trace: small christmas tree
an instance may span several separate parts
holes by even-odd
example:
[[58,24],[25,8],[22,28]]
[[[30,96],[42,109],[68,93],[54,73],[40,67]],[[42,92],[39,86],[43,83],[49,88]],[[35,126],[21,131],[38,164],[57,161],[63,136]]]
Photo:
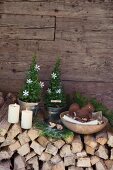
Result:
[[31,65],[29,70],[28,70],[26,83],[25,84],[21,92],[20,91],[19,99],[25,102],[36,102],[40,101],[42,90],[42,89],[44,85],[44,83],[39,80],[39,74],[40,66],[36,64],[36,56],[33,56],[32,64]]
[[52,72],[50,81],[49,88],[47,90],[46,98],[46,102],[48,107],[64,107],[66,102],[66,100],[64,92],[60,78],[60,59],[58,58],[56,62],[55,66]]

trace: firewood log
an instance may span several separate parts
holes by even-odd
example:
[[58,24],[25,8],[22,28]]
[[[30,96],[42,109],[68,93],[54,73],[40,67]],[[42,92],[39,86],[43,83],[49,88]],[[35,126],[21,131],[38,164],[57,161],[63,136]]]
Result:
[[81,152],[83,148],[83,144],[81,140],[81,137],[78,135],[76,135],[73,140],[72,143],[72,152],[74,153]]
[[25,162],[25,158],[19,155],[15,157],[14,162],[14,170],[16,170],[25,169],[25,165],[26,167]]
[[89,146],[93,148],[96,148],[98,145],[96,141],[96,140],[93,135],[85,135],[84,138],[84,143]]
[[83,158],[79,158],[77,161],[77,166],[80,167],[91,167],[90,157],[89,159],[89,157],[85,157]]
[[27,161],[29,162],[27,163],[32,164],[33,169],[35,170],[39,170],[39,165],[38,158],[39,157],[35,156]]
[[96,134],[96,139],[97,143],[102,144],[100,145],[105,145],[107,143],[108,139],[107,132],[105,131],[103,131]]

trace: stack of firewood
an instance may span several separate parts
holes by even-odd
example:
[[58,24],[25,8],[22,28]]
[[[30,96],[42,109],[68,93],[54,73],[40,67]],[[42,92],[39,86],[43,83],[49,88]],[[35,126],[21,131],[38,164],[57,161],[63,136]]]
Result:
[[[83,135],[85,136],[76,135],[71,143],[66,143],[66,142],[62,140],[58,140],[47,138],[43,136],[39,136],[40,132],[38,129],[22,130],[19,124],[10,125],[9,123],[4,121],[5,124],[1,124],[0,137],[0,149],[1,147],[0,155],[0,169],[7,170],[9,170],[12,166],[12,169],[17,170],[25,170],[23,169],[32,170],[32,169],[37,170],[41,169],[44,170],[62,170],[66,169],[71,170],[81,170],[85,168],[87,169],[85,170],[92,170],[96,167],[97,170],[104,170],[109,169],[107,170],[113,169],[113,133],[109,131],[102,131],[95,135]],[[1,168],[2,166],[5,168]],[[5,167],[6,165],[8,168]]]
[[19,124],[9,124],[7,121],[7,109],[5,109],[8,104],[4,104],[0,112],[0,116],[3,112],[6,113],[4,116],[1,116],[0,128],[0,170],[33,170],[31,169],[38,170],[92,170],[96,169],[97,170],[113,170],[113,134],[112,129],[107,128],[103,131],[93,135],[79,135],[75,134],[74,139],[69,143],[61,139],[58,140],[44,137],[45,136],[40,136],[40,130],[33,128],[29,130],[22,130]]

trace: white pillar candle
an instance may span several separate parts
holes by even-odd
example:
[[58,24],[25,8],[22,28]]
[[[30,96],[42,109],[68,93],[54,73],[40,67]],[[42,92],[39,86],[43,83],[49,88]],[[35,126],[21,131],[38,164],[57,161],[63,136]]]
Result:
[[20,109],[20,105],[19,105],[15,103],[16,104],[10,104],[8,108],[8,122],[11,123],[18,123],[19,121],[19,115]]
[[23,110],[22,112],[21,121],[21,127],[24,129],[30,129],[32,127],[32,123],[33,111],[29,110],[25,109],[27,110]]

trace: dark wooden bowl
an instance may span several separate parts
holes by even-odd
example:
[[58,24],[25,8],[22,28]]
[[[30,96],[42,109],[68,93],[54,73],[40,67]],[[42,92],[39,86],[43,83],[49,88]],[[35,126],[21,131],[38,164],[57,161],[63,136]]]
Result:
[[63,116],[68,114],[69,113],[67,110],[66,112],[62,112],[60,115],[61,120],[62,122],[66,127],[74,132],[81,134],[91,134],[101,131],[104,127],[105,129],[105,125],[106,126],[108,122],[107,118],[103,117],[103,121],[104,121],[102,124],[98,125],[82,125],[74,123],[72,123],[68,121],[66,121],[63,117]]

